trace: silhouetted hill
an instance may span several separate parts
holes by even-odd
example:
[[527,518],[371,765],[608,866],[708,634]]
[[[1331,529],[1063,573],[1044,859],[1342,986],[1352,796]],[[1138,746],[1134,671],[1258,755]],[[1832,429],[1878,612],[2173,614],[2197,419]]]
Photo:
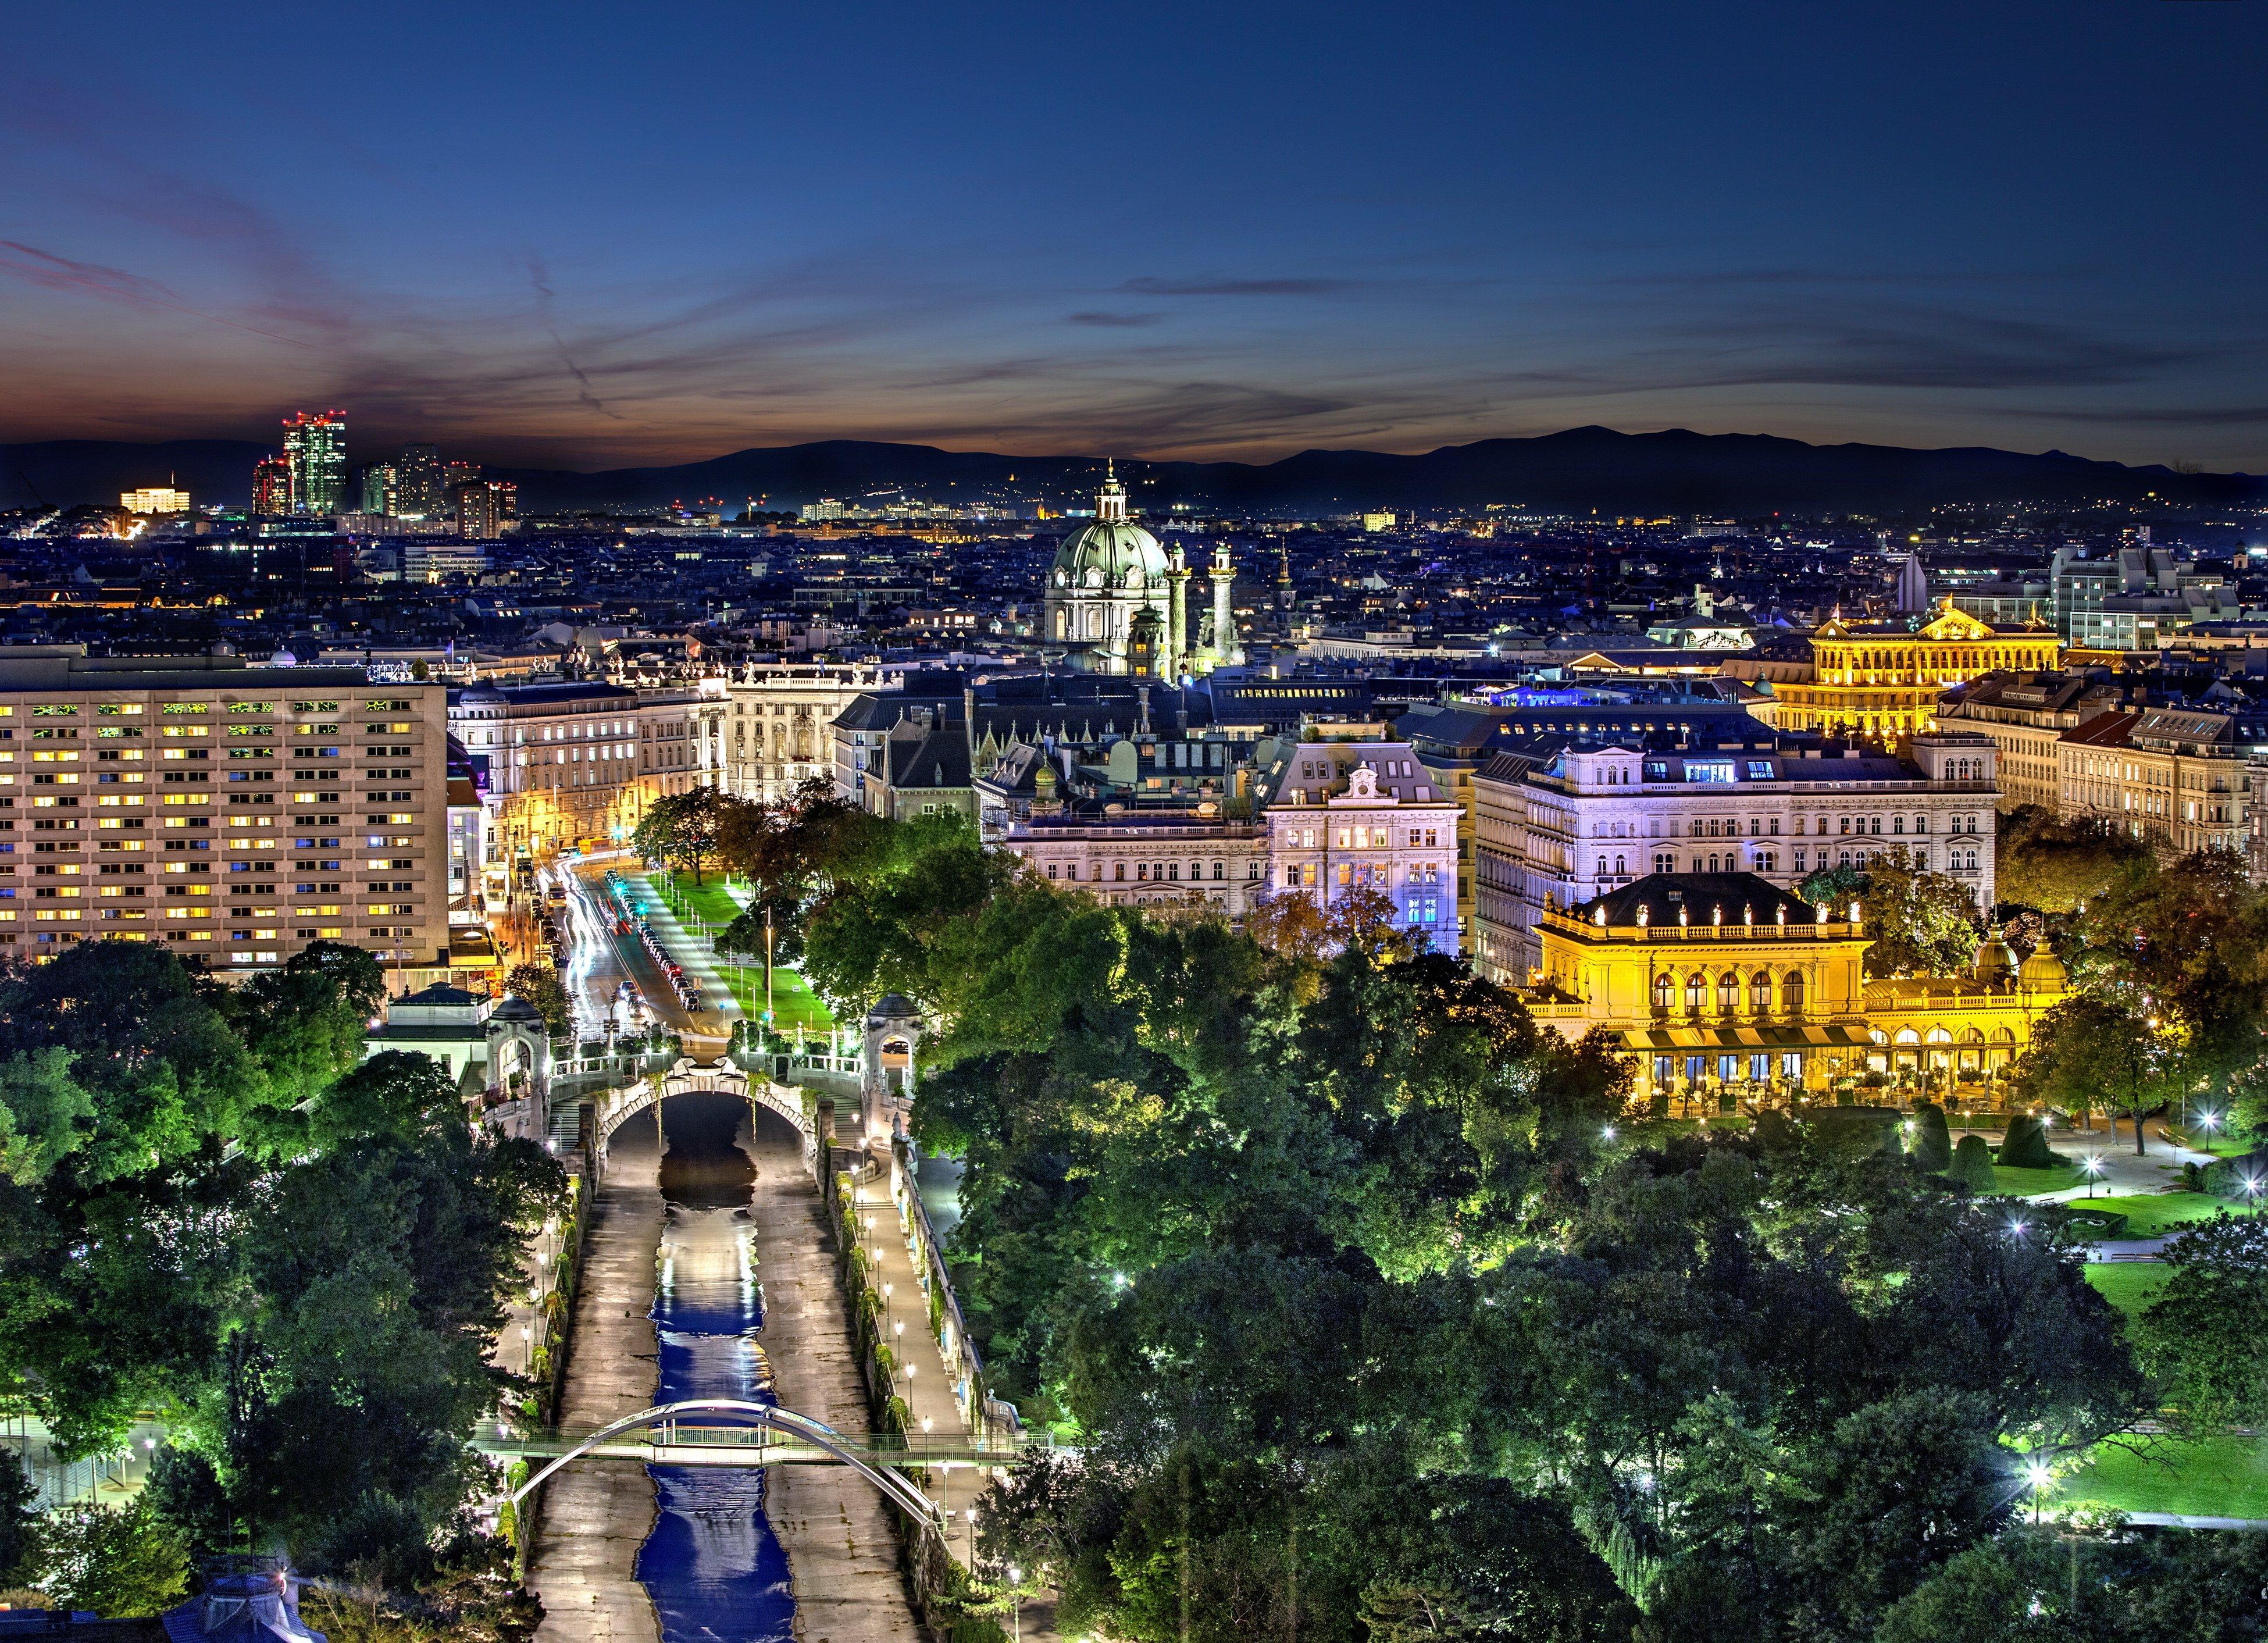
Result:
[[[2180,504],[2227,506],[2268,497],[2268,481],[2247,475],[2183,475],[2161,466],[2132,467],[2051,452],[2034,455],[1978,446],[1929,450],[1855,444],[1822,446],[1765,435],[1703,435],[1683,430],[1638,435],[1589,426],[1538,438],[1492,439],[1411,455],[1311,449],[1270,464],[1121,461],[1139,507],[1157,509],[1174,500],[1250,512],[1318,513],[1370,508],[1481,507],[1492,503],[1563,513],[1733,514],[1900,512],[1952,503],[2141,501],[2149,492]],[[1089,494],[1101,466],[1100,457],[1014,457],[908,445],[838,440],[747,450],[696,463],[592,472],[490,468],[489,474],[518,482],[524,513],[600,506],[652,506],[714,496],[733,507],[758,496],[780,509],[831,496],[847,501],[893,486],[939,501],[1005,494],[1039,495],[1058,505]],[[99,500],[173,472],[201,499],[245,501],[254,460],[269,448],[248,442],[185,441],[147,446],[72,442],[0,447],[0,504]]]
[[239,505],[248,503],[254,464],[261,458],[278,453],[276,445],[232,440],[180,440],[149,444],[81,440],[65,440],[0,446],[0,507],[69,506],[89,503],[115,504],[122,491],[173,482],[190,492],[194,503],[219,502]]

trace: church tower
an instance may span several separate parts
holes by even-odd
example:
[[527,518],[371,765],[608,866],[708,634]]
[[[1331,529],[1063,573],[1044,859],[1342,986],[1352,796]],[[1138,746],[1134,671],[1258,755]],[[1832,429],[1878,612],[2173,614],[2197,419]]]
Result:
[[1234,576],[1226,542],[1215,546],[1211,572],[1214,605],[1211,653],[1215,666],[1240,665],[1244,659],[1243,652],[1237,643],[1233,591]]

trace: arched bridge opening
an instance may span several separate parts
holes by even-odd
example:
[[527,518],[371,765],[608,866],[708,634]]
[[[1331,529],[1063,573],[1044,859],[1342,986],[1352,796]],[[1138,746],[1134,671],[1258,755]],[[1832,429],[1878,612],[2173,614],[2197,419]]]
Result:
[[725,1061],[703,1064],[685,1057],[667,1071],[604,1091],[589,1102],[589,1137],[602,1161],[612,1137],[625,1121],[677,1094],[721,1094],[777,1115],[796,1129],[807,1155],[814,1146],[814,1126],[804,1109],[802,1093],[793,1087],[778,1085]]

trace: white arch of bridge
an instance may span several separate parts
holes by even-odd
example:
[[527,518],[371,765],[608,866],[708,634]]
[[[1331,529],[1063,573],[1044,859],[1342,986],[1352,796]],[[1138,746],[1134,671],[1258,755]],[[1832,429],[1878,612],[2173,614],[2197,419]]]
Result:
[[730,1414],[807,1442],[858,1472],[916,1522],[942,1534],[941,1509],[908,1479],[870,1463],[853,1450],[845,1438],[821,1422],[779,1406],[733,1399],[696,1399],[654,1406],[619,1419],[591,1433],[534,1473],[509,1496],[515,1507],[555,1472],[627,1431],[669,1424],[689,1413]]
[[723,1093],[770,1109],[795,1127],[803,1138],[807,1153],[814,1141],[813,1125],[803,1108],[800,1091],[747,1072],[726,1061],[703,1065],[684,1057],[659,1078],[648,1077],[605,1091],[595,1102],[596,1140],[602,1156],[612,1136],[624,1121],[671,1096],[691,1093]]

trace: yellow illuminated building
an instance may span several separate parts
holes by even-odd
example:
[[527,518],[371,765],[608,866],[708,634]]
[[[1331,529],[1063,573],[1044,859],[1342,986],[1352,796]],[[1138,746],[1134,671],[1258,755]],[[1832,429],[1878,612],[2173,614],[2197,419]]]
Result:
[[1855,623],[1832,618],[1812,635],[1813,660],[1808,678],[1774,683],[1779,729],[1855,734],[1892,743],[1937,728],[1936,709],[1942,692],[1996,669],[2046,670],[2058,667],[2059,642],[2053,629],[2042,623],[1998,628],[1954,608],[1949,600],[1929,623],[1915,630],[1896,624]]
[[2025,1045],[2039,1015],[2063,998],[2067,982],[2062,965],[2043,949],[2021,968],[1997,939],[1981,944],[1970,973],[1963,976],[1863,979],[1867,938],[1854,907],[1838,913],[1810,905],[1753,873],[1653,875],[1571,910],[1545,909],[1538,926],[1542,982],[1529,1007],[1536,1020],[1572,1039],[1603,1028],[1634,1062],[1638,1098],[1747,1110],[1824,1099],[1879,1073],[1878,1085],[1956,1104],[1990,1101],[1994,1082]]

